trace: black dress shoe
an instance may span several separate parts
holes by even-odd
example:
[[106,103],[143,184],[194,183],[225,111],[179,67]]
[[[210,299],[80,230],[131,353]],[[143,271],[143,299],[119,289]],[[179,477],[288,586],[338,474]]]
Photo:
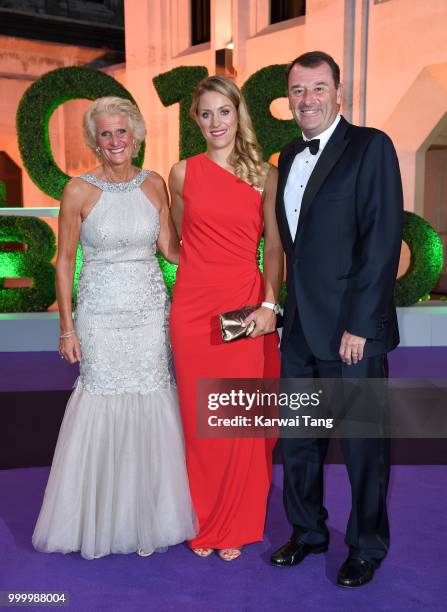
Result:
[[287,543],[274,553],[272,555],[270,560],[272,565],[280,567],[290,567],[299,564],[308,554],[319,554],[327,551],[328,547],[327,543],[315,546],[312,546],[302,542],[296,542],[290,539]]
[[338,574],[337,580],[337,584],[342,587],[353,588],[361,586],[371,581],[374,575],[375,567],[371,562],[361,559],[348,557],[348,559],[343,564]]

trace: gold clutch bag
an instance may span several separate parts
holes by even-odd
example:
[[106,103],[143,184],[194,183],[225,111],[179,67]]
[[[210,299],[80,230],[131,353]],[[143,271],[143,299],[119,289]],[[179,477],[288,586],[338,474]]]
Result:
[[249,336],[253,331],[255,327],[255,323],[253,320],[247,327],[243,327],[242,323],[250,314],[260,307],[260,305],[256,305],[250,306],[248,305],[241,308],[223,313],[219,314],[222,338],[224,342],[229,342],[239,338]]

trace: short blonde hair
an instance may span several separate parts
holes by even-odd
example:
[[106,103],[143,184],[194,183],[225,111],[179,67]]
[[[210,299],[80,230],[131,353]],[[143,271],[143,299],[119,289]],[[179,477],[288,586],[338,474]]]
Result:
[[233,167],[237,177],[258,189],[262,190],[265,181],[266,171],[266,166],[263,162],[262,152],[258,143],[245,100],[238,86],[230,79],[220,75],[207,77],[198,83],[194,92],[192,102],[189,113],[191,118],[197,121],[198,108],[201,95],[208,91],[220,93],[229,99],[236,108],[238,119],[238,124],[234,149],[228,160]]
[[96,119],[99,114],[120,114],[127,117],[129,125],[136,145],[133,149],[132,156],[136,157],[146,136],[146,126],[142,115],[137,107],[130,100],[112,96],[97,98],[89,107],[84,115],[83,125],[85,144],[97,155],[96,126]]

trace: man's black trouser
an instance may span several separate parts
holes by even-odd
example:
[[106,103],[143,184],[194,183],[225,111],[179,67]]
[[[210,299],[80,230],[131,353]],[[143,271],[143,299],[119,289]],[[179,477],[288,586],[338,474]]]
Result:
[[[386,554],[389,546],[389,527],[386,503],[390,467],[389,438],[341,438],[340,442],[351,485],[352,505],[345,540],[352,556],[370,561],[378,566]],[[326,523],[328,513],[323,504],[323,465],[328,450],[329,438],[281,438],[281,445],[284,462],[284,503],[288,519],[293,527],[293,538],[311,545],[318,545],[328,541],[329,535]],[[281,378],[325,378],[329,379],[352,378],[388,378],[387,355],[381,355],[363,359],[357,364],[349,366],[341,361],[323,361],[314,356],[305,339],[298,314],[286,343],[281,349],[282,355]]]

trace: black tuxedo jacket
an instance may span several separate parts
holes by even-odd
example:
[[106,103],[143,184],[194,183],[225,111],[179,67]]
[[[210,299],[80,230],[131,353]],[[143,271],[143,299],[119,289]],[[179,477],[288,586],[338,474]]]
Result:
[[339,359],[340,340],[344,330],[367,339],[365,357],[386,353],[398,345],[399,339],[396,313],[393,297],[401,245],[403,218],[403,201],[401,179],[397,157],[392,142],[386,134],[375,129],[353,126],[342,117],[320,156],[304,192],[295,241],[291,236],[284,207],[284,191],[291,166],[296,154],[297,140],[292,141],[282,150],[278,164],[279,174],[276,207],[278,225],[286,255],[287,269],[287,294],[284,316],[282,346],[286,343],[295,317],[298,313],[306,339],[314,355],[323,360]]

